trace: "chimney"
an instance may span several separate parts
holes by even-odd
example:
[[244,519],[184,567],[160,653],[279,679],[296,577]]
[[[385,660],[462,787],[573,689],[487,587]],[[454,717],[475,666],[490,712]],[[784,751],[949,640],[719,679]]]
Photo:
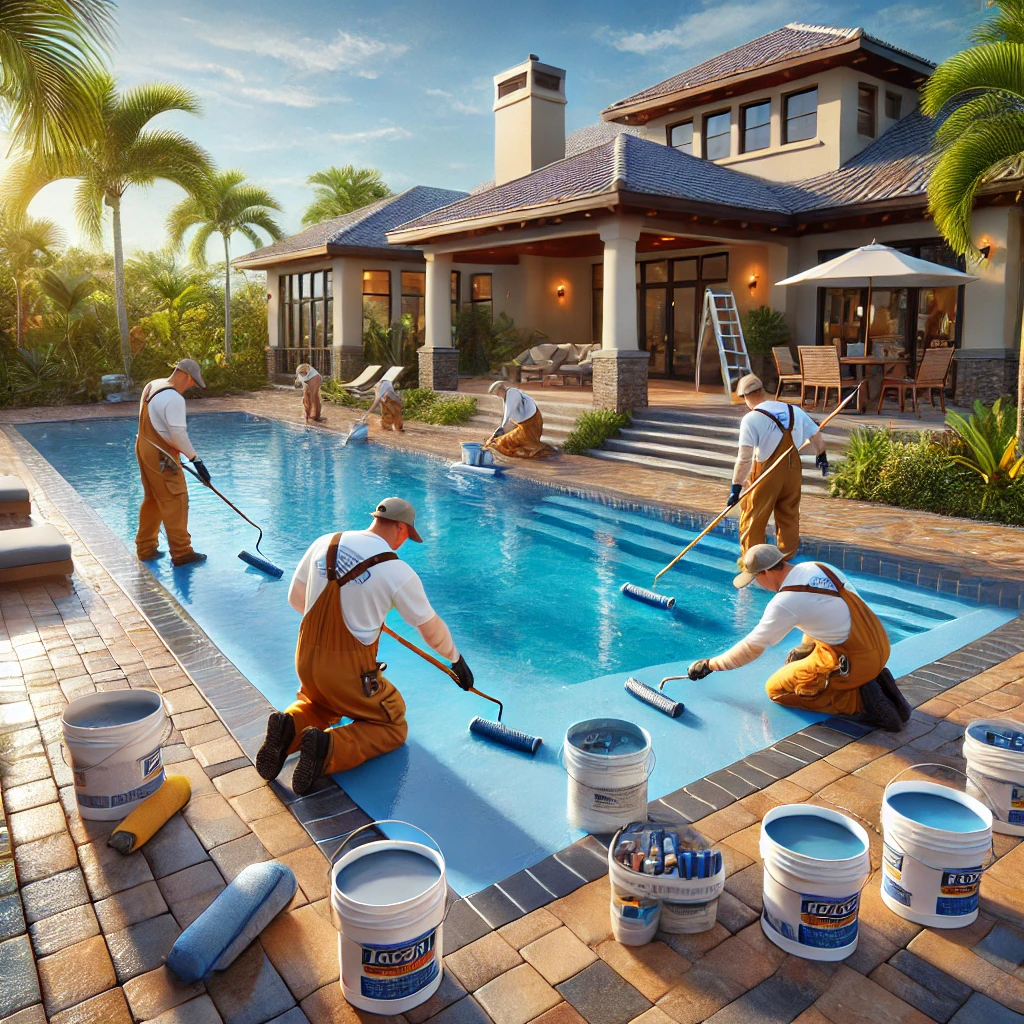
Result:
[[495,183],[499,185],[527,174],[565,156],[565,70],[541,63],[535,54],[530,54],[527,60],[495,77]]

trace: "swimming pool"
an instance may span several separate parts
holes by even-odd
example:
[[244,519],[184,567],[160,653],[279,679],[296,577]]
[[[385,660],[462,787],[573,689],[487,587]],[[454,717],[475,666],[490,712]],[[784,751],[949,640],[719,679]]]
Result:
[[[335,529],[362,528],[378,499],[396,493],[414,502],[425,544],[402,547],[483,688],[505,701],[507,725],[545,737],[534,760],[470,737],[465,726],[473,715],[491,716],[491,708],[385,637],[380,654],[407,701],[410,732],[407,746],[338,778],[348,793],[373,817],[407,819],[431,832],[445,851],[451,883],[462,894],[472,893],[562,848],[581,836],[565,823],[565,776],[557,756],[566,727],[579,719],[611,715],[640,723],[651,732],[658,759],[649,795],[660,796],[776,741],[820,717],[774,705],[764,696],[763,681],[785,658],[786,643],[745,669],[697,683],[669,683],[667,690],[687,703],[686,715],[673,721],[628,697],[621,685],[630,673],[651,683],[733,643],[756,622],[768,596],[754,589],[733,591],[735,541],[712,535],[659,588],[679,599],[674,613],[658,611],[621,598],[617,589],[626,580],[645,584],[694,534],[653,514],[621,510],[521,481],[469,478],[451,472],[442,461],[374,445],[343,448],[338,435],[238,414],[192,414],[189,430],[218,487],[266,529],[265,553],[287,572],[276,582],[236,559],[239,548],[253,549],[256,534],[209,492],[191,487],[191,528],[196,548],[210,555],[207,565],[174,570],[166,559],[151,565],[154,576],[178,599],[228,657],[278,707],[289,704],[296,688],[293,660],[299,618],[286,602],[289,574],[312,538]],[[142,489],[133,455],[133,419],[25,425],[18,429],[80,493],[131,550]],[[1012,617],[1009,611],[985,608],[875,577],[853,576],[854,584],[883,618],[895,644],[891,666],[897,676],[956,649]],[[397,619],[394,628],[414,641],[417,635]]]

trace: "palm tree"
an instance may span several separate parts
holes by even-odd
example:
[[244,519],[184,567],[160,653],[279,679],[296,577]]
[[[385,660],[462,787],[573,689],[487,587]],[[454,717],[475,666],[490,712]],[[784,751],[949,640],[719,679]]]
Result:
[[166,317],[168,339],[176,345],[179,339],[181,316],[189,308],[203,301],[204,277],[191,266],[181,266],[177,261],[173,252],[166,250],[158,252],[141,252],[128,262],[127,269],[156,303],[156,311]]
[[217,232],[222,236],[225,256],[225,358],[230,360],[232,343],[230,237],[239,232],[257,248],[266,244],[255,229],[261,229],[275,241],[284,234],[272,215],[272,211],[281,211],[281,206],[266,189],[247,181],[241,170],[210,171],[202,185],[174,207],[167,218],[171,247],[178,248],[191,228],[197,228],[189,247],[189,258],[197,266],[206,266],[206,247],[211,236]]
[[95,126],[96,110],[82,84],[99,60],[110,39],[114,4],[109,0],[6,0],[0,4],[0,101],[10,114],[13,131],[27,150],[64,151],[86,143]]
[[54,249],[62,243],[62,235],[57,226],[50,220],[20,215],[0,219],[0,255],[6,263],[15,285],[16,301],[16,343],[18,348],[22,347],[24,331],[24,287],[29,274],[38,267],[41,258],[49,257]]
[[[939,157],[928,184],[929,206],[936,225],[956,252],[975,259],[981,258],[971,236],[972,213],[977,192],[989,181],[1009,173],[1020,178],[1024,160],[1024,2],[1020,0],[994,0],[994,15],[971,34],[977,44],[943,61],[922,88],[922,111],[929,116],[938,117],[952,107],[935,135]],[[1024,362],[1019,360],[1017,443],[1024,441]],[[1024,327],[1021,323],[1021,344],[1024,357]]]
[[78,360],[71,343],[71,324],[85,313],[85,302],[99,288],[99,283],[90,273],[78,274],[64,274],[51,270],[46,270],[39,279],[40,288],[54,306],[63,314],[65,321],[65,344],[75,366],[76,376],[79,371]]
[[159,114],[175,110],[199,114],[199,102],[192,92],[169,83],[147,83],[119,93],[114,79],[107,72],[95,72],[85,84],[98,112],[97,125],[86,143],[66,153],[35,152],[11,168],[8,190],[16,209],[24,209],[36,193],[47,184],[62,179],[79,179],[75,200],[77,221],[87,235],[98,242],[102,236],[105,206],[112,212],[115,299],[122,355],[126,374],[130,381],[131,352],[125,295],[121,208],[122,198],[131,186],[148,186],[159,180],[172,181],[189,192],[200,187],[209,168],[208,156],[201,148],[179,132],[146,127]]
[[302,223],[307,226],[340,216],[380,199],[386,198],[393,194],[383,180],[379,171],[371,168],[357,168],[350,164],[342,166],[332,166],[308,176],[307,183],[316,187],[313,200],[303,216]]

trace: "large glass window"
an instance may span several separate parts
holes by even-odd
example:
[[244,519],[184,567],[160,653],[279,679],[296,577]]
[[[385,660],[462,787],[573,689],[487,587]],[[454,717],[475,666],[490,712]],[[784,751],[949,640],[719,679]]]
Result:
[[693,121],[688,121],[671,127],[668,129],[669,139],[669,145],[689,155],[693,155]]
[[770,114],[771,106],[770,101],[766,100],[742,108],[741,151],[747,153],[768,148],[770,144]]
[[364,325],[367,320],[374,320],[385,327],[391,323],[391,276],[389,270],[364,270],[362,276],[363,312]]
[[785,97],[784,102],[783,135],[782,140],[783,144],[816,138],[817,132],[816,116],[817,112],[817,88],[815,87]]
[[425,333],[425,272],[410,272],[402,271],[401,276],[401,315],[403,324],[410,326],[413,331],[414,337],[417,343],[422,343]]
[[279,334],[281,347],[290,348],[329,347],[333,342],[333,307],[331,270],[320,270],[312,272],[279,276],[280,307],[279,314]]
[[461,271],[451,271],[451,320],[454,325],[457,316],[461,308]]
[[731,128],[731,111],[726,111],[707,115],[704,120],[703,156],[710,160],[716,160],[728,157],[731,152],[730,132]]
[[859,135],[874,138],[876,134],[876,118],[877,90],[872,86],[860,84],[858,88],[857,130]]
[[473,307],[477,309],[486,309],[489,315],[493,320],[492,274],[488,273],[471,275],[470,284],[470,300]]
[[901,118],[902,104],[902,96],[891,92],[886,91],[885,108],[886,117],[892,120],[897,120]]
[[600,344],[602,340],[603,322],[603,264],[593,264],[592,269],[592,341]]

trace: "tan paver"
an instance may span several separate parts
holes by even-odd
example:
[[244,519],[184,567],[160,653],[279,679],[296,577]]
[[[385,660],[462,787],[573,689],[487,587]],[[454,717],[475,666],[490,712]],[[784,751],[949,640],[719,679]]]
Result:
[[525,946],[519,951],[522,958],[539,972],[549,984],[556,985],[575,975],[598,959],[597,955],[570,930],[564,926]]
[[458,950],[444,959],[445,966],[456,978],[468,992],[474,992],[500,975],[521,964],[524,958],[497,933],[492,932]]
[[209,996],[204,994],[186,1003],[169,1010],[152,1020],[151,1024],[222,1024],[222,1020]]
[[62,832],[31,843],[17,845],[14,850],[14,856],[21,884],[25,885],[61,872],[67,871],[78,866],[78,860],[74,844],[67,832]]
[[253,767],[244,767],[217,777],[213,782],[220,793],[227,798],[236,797],[255,789],[268,786],[266,782],[261,778]]
[[514,948],[519,949],[561,926],[561,921],[545,909],[541,908],[499,929],[498,933]]
[[208,850],[248,834],[250,830],[220,793],[213,793],[193,797],[182,811],[183,816],[206,850]]
[[167,905],[155,881],[148,881],[132,888],[110,896],[95,903],[95,910],[104,933],[112,933],[139,922],[167,912]]
[[43,919],[30,926],[29,932],[36,957],[49,955],[99,934],[100,930],[95,911],[91,905],[84,904]]
[[494,979],[474,993],[476,999],[496,1024],[524,1024],[560,1002],[562,997],[541,976],[530,964],[523,964]]
[[310,844],[309,836],[289,810],[282,812],[250,822],[249,826],[272,857],[278,857]]
[[607,877],[603,877],[578,889],[573,893],[550,904],[547,909],[573,931],[586,945],[595,946],[611,937],[611,930],[609,909],[610,905],[610,890]]
[[330,893],[330,863],[321,851],[310,842],[308,845],[276,858],[291,869],[295,875],[300,888],[310,902],[315,902],[325,899]]
[[49,1016],[76,1005],[115,986],[116,978],[112,962],[102,937],[97,936],[66,948],[50,956],[37,959],[37,968],[44,1005]]
[[681,983],[682,976],[692,967],[691,962],[660,941],[654,941],[644,946],[634,947],[625,946],[613,940],[606,940],[597,949],[597,953],[622,977],[651,1001],[655,1002]]
[[564,1001],[534,1019],[530,1024],[586,1024],[585,1018],[569,1003]]
[[311,905],[278,915],[262,933],[261,941],[268,956],[296,1000],[301,1001],[318,989],[332,982],[337,982],[340,974],[337,947],[337,933],[330,923]]
[[185,985],[166,967],[162,966],[150,972],[136,977],[125,983],[124,992],[133,1014],[137,1020],[147,1021],[155,1018],[166,1011],[190,1000],[206,990],[201,981]]
[[57,1014],[50,1018],[50,1024],[132,1024],[132,1017],[123,993],[120,989],[113,989]]
[[844,965],[840,965],[824,995],[816,1002],[815,1007],[834,1024],[875,1024],[880,1020],[897,1024],[930,1024],[931,1019],[866,977]]
[[67,828],[63,809],[60,803],[56,801],[49,804],[7,815],[7,823],[12,841],[15,846],[27,844],[54,834],[63,833]]

